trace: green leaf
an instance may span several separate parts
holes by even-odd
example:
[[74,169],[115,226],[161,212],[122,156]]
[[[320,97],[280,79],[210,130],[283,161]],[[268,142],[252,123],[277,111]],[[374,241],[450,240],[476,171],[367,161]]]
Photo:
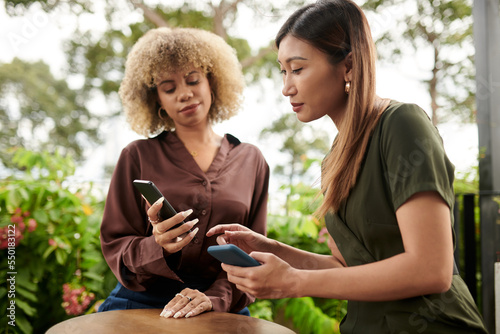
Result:
[[57,249],[57,246],[49,246],[45,251],[42,257],[45,261],[51,253]]
[[36,309],[28,304],[28,303],[20,299],[16,298],[16,307],[22,310],[29,316],[34,316],[36,311]]
[[57,263],[61,265],[65,265],[68,255],[68,253],[60,248],[57,248],[55,251],[56,259]]
[[30,323],[26,317],[21,315],[16,315],[16,321],[15,319],[16,326],[18,326],[22,333],[28,334],[32,334],[33,333],[33,329]]
[[36,295],[29,291],[19,286],[16,286],[16,294],[18,294],[33,302],[37,302],[37,299]]

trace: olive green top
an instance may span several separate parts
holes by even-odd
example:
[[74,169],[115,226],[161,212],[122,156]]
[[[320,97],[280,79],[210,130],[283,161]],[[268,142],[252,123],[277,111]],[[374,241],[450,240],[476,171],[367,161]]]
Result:
[[[405,104],[392,101],[381,117],[370,140],[356,184],[345,202],[336,213],[325,216],[327,229],[334,239],[348,266],[355,266],[382,260],[404,252],[404,248],[395,213],[398,208],[414,194],[423,191],[437,191],[449,206],[452,213],[455,199],[453,189],[454,167],[446,156],[441,137],[425,112],[416,105]],[[454,275],[451,289],[445,293],[421,296],[400,300],[384,302],[368,302],[348,301],[348,313],[340,325],[341,333],[486,333],[481,317],[473,300],[465,284],[459,275]]]

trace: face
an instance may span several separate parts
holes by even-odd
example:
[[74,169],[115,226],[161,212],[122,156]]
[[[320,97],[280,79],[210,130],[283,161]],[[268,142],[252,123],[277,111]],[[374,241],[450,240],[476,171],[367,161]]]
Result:
[[212,101],[210,85],[207,76],[201,69],[193,67],[185,71],[181,71],[173,73],[161,73],[157,79],[157,85],[158,101],[162,107],[172,119],[174,121],[176,128],[183,127],[192,127],[200,125],[206,125],[208,122],[208,114]]
[[344,61],[334,66],[328,61],[326,54],[307,43],[288,34],[281,41],[278,53],[278,60],[283,76],[283,95],[290,98],[291,105],[299,120],[303,122],[309,122],[320,118],[325,115],[330,116],[334,122],[343,114],[347,100],[345,92],[345,83],[349,76]]

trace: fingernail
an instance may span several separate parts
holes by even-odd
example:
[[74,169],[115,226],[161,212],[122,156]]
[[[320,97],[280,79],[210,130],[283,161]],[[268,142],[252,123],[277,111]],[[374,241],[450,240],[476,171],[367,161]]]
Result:
[[182,213],[184,217],[186,217],[193,213],[193,211],[194,210],[191,209],[187,210]]
[[164,198],[162,197],[158,199],[154,204],[154,205],[158,205],[163,202]]
[[167,310],[162,310],[162,311],[160,315],[162,317],[165,315],[166,311]]
[[193,236],[196,235],[199,230],[198,226],[197,228],[192,231],[192,234]]
[[180,317],[181,316],[181,312],[177,312],[174,316],[175,319],[176,317],[176,319]]
[[195,225],[199,222],[199,219],[197,218],[191,221],[193,227]]
[[185,318],[190,318],[188,317],[192,316],[192,312],[188,312],[190,313],[186,314]]
[[163,316],[163,317],[168,318],[172,316],[172,311],[166,311]]

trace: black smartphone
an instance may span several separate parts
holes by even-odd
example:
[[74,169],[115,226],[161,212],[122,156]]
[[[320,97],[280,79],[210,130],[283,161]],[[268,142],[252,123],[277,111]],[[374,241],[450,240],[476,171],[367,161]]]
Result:
[[220,261],[227,264],[232,265],[243,267],[250,267],[262,265],[260,263],[238,247],[232,244],[227,244],[225,245],[219,245],[209,246],[207,250],[209,253]]
[[[159,212],[159,217],[163,220],[167,219],[173,216],[177,213],[171,205],[166,199],[153,182],[148,180],[134,180],[133,183],[134,185],[140,192],[149,203],[152,206],[159,198],[164,197],[163,204]],[[186,222],[182,221],[182,222],[171,228],[176,228],[180,226]]]

